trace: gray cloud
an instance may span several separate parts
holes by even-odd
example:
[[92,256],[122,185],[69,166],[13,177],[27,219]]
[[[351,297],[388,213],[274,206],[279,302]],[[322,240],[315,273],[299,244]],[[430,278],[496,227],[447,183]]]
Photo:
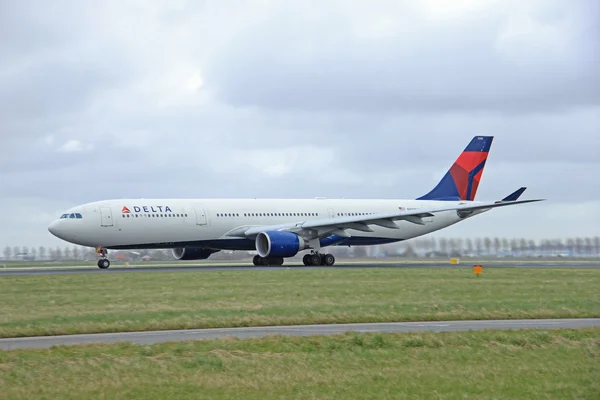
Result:
[[379,1],[370,5],[271,1],[233,6],[224,1],[210,5],[194,2],[105,2],[93,8],[81,2],[1,3],[0,15],[0,199],[2,231],[0,245],[61,244],[47,233],[46,226],[66,207],[96,199],[134,197],[301,197],[416,198],[437,182],[473,135],[496,135],[478,195],[481,199],[497,199],[522,185],[529,186],[528,196],[550,198],[547,204],[491,213],[440,234],[445,235],[488,235],[512,235],[519,221],[519,234],[539,237],[596,234],[592,221],[599,215],[598,190],[589,177],[600,174],[600,113],[597,3],[593,2],[464,2],[469,8],[441,8],[433,1],[399,3]]
[[253,29],[241,31],[230,46],[222,51],[207,75],[220,99],[237,106],[255,106],[277,109],[364,113],[444,112],[449,111],[465,112],[490,111],[521,113],[534,111],[553,112],[594,105],[600,100],[600,82],[597,71],[599,58],[598,35],[598,5],[587,1],[563,3],[551,2],[545,11],[520,14],[521,8],[510,2],[496,3],[483,18],[456,19],[432,25],[412,12],[417,21],[406,21],[406,8],[390,8],[391,18],[398,18],[398,25],[407,24],[406,30],[393,26],[391,34],[377,36],[346,22],[346,15],[335,10],[314,22],[312,14],[290,13],[284,9],[272,14]]

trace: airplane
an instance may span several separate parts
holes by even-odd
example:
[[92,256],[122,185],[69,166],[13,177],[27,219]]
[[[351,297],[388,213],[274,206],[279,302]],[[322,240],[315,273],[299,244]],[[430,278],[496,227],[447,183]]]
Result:
[[434,232],[495,208],[540,201],[545,199],[518,200],[526,188],[522,187],[501,200],[493,201],[474,201],[494,136],[475,136],[436,186],[427,193],[415,199],[400,200],[372,199],[124,199],[98,201],[76,206],[68,210],[48,226],[49,232],[61,239],[78,245],[95,247],[99,257],[98,268],[105,269],[111,265],[106,250],[159,249],[171,249],[174,258],[178,260],[203,260],[222,250],[257,251],[252,263],[257,266],[283,265],[285,259],[308,249],[302,260],[305,265],[334,265],[335,257],[320,250],[332,246],[358,246],[379,245],[406,240]]

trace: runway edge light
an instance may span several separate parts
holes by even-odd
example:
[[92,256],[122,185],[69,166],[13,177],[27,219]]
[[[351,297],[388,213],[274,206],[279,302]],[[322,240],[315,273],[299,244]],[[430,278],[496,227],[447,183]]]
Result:
[[482,265],[477,264],[479,265],[473,265],[473,271],[476,276],[479,277],[482,272]]

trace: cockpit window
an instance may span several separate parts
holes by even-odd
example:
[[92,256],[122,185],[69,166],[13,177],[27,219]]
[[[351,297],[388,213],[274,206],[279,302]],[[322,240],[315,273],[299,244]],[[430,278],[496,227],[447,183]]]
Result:
[[61,215],[60,219],[68,219],[66,218],[73,219],[83,219],[82,214],[78,213],[72,213],[68,214],[65,214]]

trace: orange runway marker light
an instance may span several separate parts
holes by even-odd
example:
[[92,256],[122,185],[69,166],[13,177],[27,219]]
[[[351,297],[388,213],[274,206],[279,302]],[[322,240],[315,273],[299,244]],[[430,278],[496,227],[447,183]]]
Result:
[[479,276],[482,272],[482,265],[474,265],[473,270],[474,274],[477,276]]

